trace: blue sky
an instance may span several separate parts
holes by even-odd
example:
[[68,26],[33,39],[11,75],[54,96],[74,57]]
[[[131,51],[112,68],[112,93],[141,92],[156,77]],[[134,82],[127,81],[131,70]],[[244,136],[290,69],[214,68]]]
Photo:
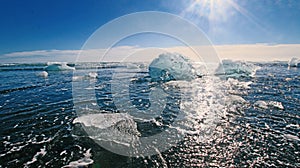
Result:
[[0,58],[10,53],[27,51],[48,50],[79,50],[90,35],[102,25],[116,18],[126,14],[142,11],[158,11],[169,12],[180,16],[192,22],[205,32],[214,45],[235,45],[265,43],[274,45],[277,44],[300,44],[300,1],[296,0],[176,0],[108,0],[106,1],[94,0],[79,1],[75,0],[44,0],[46,1],[34,0],[23,1],[19,0],[2,0],[0,3]]

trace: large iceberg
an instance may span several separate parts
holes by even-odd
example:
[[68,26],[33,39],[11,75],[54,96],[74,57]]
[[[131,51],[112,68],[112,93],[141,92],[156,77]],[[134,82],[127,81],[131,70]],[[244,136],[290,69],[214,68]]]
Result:
[[189,60],[183,56],[179,54],[175,53],[163,53],[165,54],[160,54],[158,58],[154,59],[149,66],[149,73],[152,80],[157,81],[162,81],[181,80],[187,80],[189,81],[196,78],[198,76],[195,70]]
[[68,63],[62,62],[48,62],[47,65],[48,66],[44,69],[47,71],[56,71],[71,70],[75,70],[75,68],[68,65],[66,64]]
[[296,58],[292,58],[288,63],[289,67],[298,67],[300,63],[300,59]]

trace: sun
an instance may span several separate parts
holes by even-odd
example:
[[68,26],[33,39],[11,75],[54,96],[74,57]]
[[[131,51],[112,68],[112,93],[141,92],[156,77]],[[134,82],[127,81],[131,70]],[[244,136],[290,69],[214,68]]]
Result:
[[234,16],[238,14],[242,16],[253,23],[257,26],[264,30],[264,27],[256,17],[244,8],[238,4],[235,0],[189,0],[191,1],[186,1],[186,7],[181,14],[183,17],[187,17],[195,21],[203,19],[203,18],[207,20],[210,26],[210,30],[217,26],[221,24],[230,22],[230,21],[233,17]]
[[181,13],[184,15],[188,14],[192,14],[194,16],[207,18],[210,21],[226,21],[232,16],[237,13],[239,13],[244,16],[253,21],[253,15],[246,10],[246,9],[239,5],[236,1],[232,0],[193,0],[189,1],[185,1],[188,3],[186,4],[187,8]]
[[231,1],[232,0],[194,0],[193,2],[192,0],[184,12],[187,13],[193,14],[196,17],[204,17],[208,19],[210,21],[226,21],[226,20],[231,13],[230,12],[230,8],[232,8]]

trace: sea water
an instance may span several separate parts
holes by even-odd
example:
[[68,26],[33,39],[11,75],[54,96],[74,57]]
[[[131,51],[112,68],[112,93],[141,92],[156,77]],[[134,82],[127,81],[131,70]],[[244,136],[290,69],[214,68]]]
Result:
[[[179,80],[175,80],[162,83],[151,81],[147,65],[143,64],[117,63],[81,63],[76,65],[76,70],[83,73],[74,73],[74,68],[70,68],[50,70],[46,68],[50,64],[0,64],[0,167],[81,167],[85,166],[96,167],[249,167],[300,167],[300,68],[289,67],[287,62],[256,63],[236,62],[226,60],[223,67],[224,72],[213,75],[204,75],[187,82]],[[131,79],[129,93],[131,106],[143,110],[151,107],[149,96],[151,90],[160,84],[167,95],[167,106],[160,116],[152,120],[142,120],[128,119],[135,127],[127,127],[121,124],[120,128],[127,129],[140,137],[146,137],[161,132],[173,123],[179,113],[183,113],[188,121],[184,127],[177,128],[184,133],[183,139],[174,146],[165,151],[158,152],[154,155],[145,157],[131,157],[118,155],[103,148],[96,143],[97,138],[84,132],[83,123],[86,127],[93,125],[98,129],[111,128],[112,122],[93,122],[87,117],[79,116],[74,108],[72,84],[86,80],[95,83],[93,88],[87,87],[81,89],[94,90],[96,97],[96,104],[100,111],[106,114],[117,114],[116,120],[122,121],[122,111],[128,110],[126,106],[121,109],[115,105],[112,93],[113,74],[117,72],[127,73],[135,73]],[[74,65],[63,63],[64,67],[74,67]],[[93,69],[94,73],[84,73],[88,69]],[[117,142],[117,136],[110,132]]]

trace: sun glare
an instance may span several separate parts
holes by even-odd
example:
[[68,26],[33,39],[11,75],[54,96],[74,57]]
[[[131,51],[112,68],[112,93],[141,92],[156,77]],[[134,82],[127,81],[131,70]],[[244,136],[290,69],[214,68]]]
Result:
[[261,29],[265,31],[265,29],[262,23],[260,23],[258,19],[248,11],[237,3],[235,0],[191,0],[193,1],[188,1],[187,7],[181,14],[185,17],[189,17],[195,21],[196,19],[196,22],[199,18],[203,18],[207,19],[210,25],[210,29],[214,29],[213,28],[220,23],[228,22],[234,15],[239,14],[243,16],[248,20],[249,20]]
[[230,13],[229,9],[231,8],[230,3],[227,2],[230,0],[195,0],[190,3],[185,11],[185,12],[190,13],[191,13],[196,16],[204,17],[210,20],[211,21],[226,21],[227,18]]

